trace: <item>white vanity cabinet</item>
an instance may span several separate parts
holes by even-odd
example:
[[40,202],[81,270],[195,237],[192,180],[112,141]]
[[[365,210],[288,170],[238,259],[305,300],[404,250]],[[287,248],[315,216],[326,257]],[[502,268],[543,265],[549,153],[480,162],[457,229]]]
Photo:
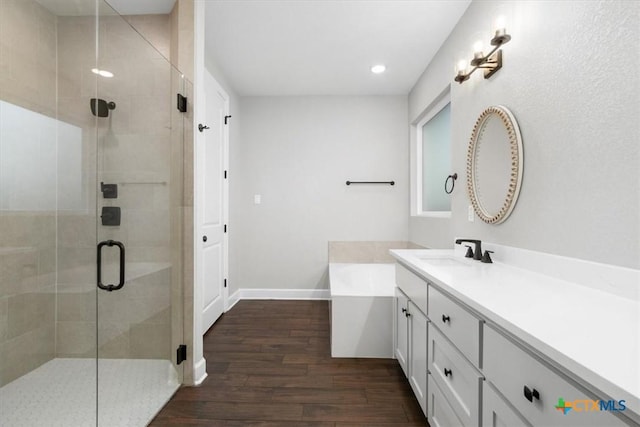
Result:
[[[637,297],[622,292],[628,287],[621,287],[614,293],[602,290],[595,281],[588,286],[541,274],[535,271],[497,263],[488,265],[465,259],[449,250],[392,250],[392,254],[398,261],[396,279],[401,292],[397,307],[427,315],[408,317],[421,320],[418,327],[407,322],[397,330],[408,338],[405,345],[399,338],[396,353],[426,413],[430,426],[576,426],[597,427],[640,426],[640,409],[636,378],[640,369],[631,337],[640,329],[637,323]],[[638,274],[609,267],[537,255],[536,262],[547,262],[549,266],[568,265],[577,271],[586,270],[601,278],[614,272],[618,281],[631,287],[637,283]],[[424,363],[417,354],[426,349],[426,399],[422,399],[423,392],[417,380],[424,380]],[[614,316],[626,328],[610,329],[608,320]],[[548,309],[544,316],[534,317],[544,309]],[[509,249],[523,259],[525,254]],[[587,281],[581,272],[576,278]],[[555,304],[547,304],[552,294]],[[426,338],[426,346],[419,341]]]
[[461,352],[438,331],[433,321],[429,325],[429,362],[428,367],[434,383],[438,386],[440,392],[454,410],[461,425],[470,426],[478,426],[480,422],[480,403],[482,384],[484,378],[478,369],[465,358]]
[[440,331],[454,344],[457,349],[477,367],[481,368],[480,357],[481,333],[482,321],[469,312],[445,294],[439,291],[433,286],[429,284],[428,293],[428,310],[429,318]]
[[395,309],[396,324],[395,335],[395,345],[394,354],[406,376],[409,376],[408,356],[409,346],[409,321],[406,315],[409,307],[408,306],[409,300],[405,294],[396,288]]
[[[610,412],[600,410],[598,404],[592,402],[599,400],[596,396],[587,394],[554,372],[532,355],[491,327],[486,327],[484,331],[483,347],[484,357],[484,372],[487,379],[526,420],[531,425],[614,427],[628,425]],[[578,401],[577,406],[565,413],[556,407],[560,398],[568,402]],[[485,412],[493,413],[497,410],[491,406],[491,401],[485,400]],[[485,417],[485,426],[492,426],[493,422]]]
[[427,300],[427,283],[401,265],[396,264],[396,283],[398,287],[396,294],[396,306],[395,355],[400,364],[423,411],[427,416],[427,334],[428,322],[426,314]]
[[[443,408],[453,411],[457,420],[456,425],[479,427],[481,419],[481,399],[483,376],[480,370],[481,341],[482,321],[451,298],[430,284],[428,288],[429,338],[429,361],[428,368],[435,388],[429,392],[433,395],[434,402],[444,399],[448,405],[441,404],[440,413],[446,412]],[[433,406],[430,410],[429,421],[433,424],[438,424],[437,408]]]
[[412,302],[409,302],[410,336],[410,342],[409,373],[408,378],[415,395],[418,400],[425,415],[427,414],[427,410],[426,406],[427,400],[427,353],[428,321],[426,315],[419,310]]

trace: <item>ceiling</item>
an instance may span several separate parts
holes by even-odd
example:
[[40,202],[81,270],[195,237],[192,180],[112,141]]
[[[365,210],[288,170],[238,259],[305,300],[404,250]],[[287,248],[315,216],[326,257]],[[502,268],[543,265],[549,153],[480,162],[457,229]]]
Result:
[[[472,0],[437,1],[433,0],[319,0],[297,1],[275,0],[207,0],[205,4],[206,52],[240,96],[319,95],[376,95],[407,94],[450,33]],[[370,67],[379,63],[386,64],[387,72],[377,75],[371,73]]]

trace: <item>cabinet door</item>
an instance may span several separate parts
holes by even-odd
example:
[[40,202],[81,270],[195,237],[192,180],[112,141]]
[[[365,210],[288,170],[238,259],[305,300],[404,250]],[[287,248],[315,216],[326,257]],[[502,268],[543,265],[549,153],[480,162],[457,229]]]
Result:
[[428,388],[429,398],[429,407],[428,422],[431,427],[454,427],[463,426],[463,423],[457,417],[454,411],[449,404],[446,399],[442,394],[437,385],[433,380],[433,377],[429,373],[428,378],[429,390]]
[[418,400],[425,415],[427,415],[426,409],[427,397],[427,345],[428,341],[427,336],[427,327],[428,323],[427,318],[417,307],[411,300],[409,303],[410,325],[409,329],[410,337],[410,342],[409,349],[410,353],[409,362],[409,378],[411,386]]
[[[523,417],[533,425],[595,427],[612,427],[628,425],[611,411],[601,411],[596,402],[600,400],[607,402],[606,398],[588,394],[578,389],[519,346],[491,327],[486,327],[483,339],[483,357],[485,365],[484,373],[487,379]],[[564,401],[573,405],[569,413],[557,408]],[[611,401],[613,408],[617,406],[617,401]]]
[[478,426],[480,422],[481,391],[483,380],[483,376],[430,322],[428,328],[429,372],[432,379],[439,387],[441,392],[465,426]]
[[408,319],[407,315],[408,305],[408,298],[401,291],[397,290],[396,293],[396,323],[395,356],[404,372],[407,377],[409,376],[408,365],[408,346],[409,342],[408,329]]
[[485,381],[483,385],[483,405],[482,412],[483,416],[482,423],[482,427],[525,426],[529,427],[532,425],[527,422],[499,396],[489,384]]

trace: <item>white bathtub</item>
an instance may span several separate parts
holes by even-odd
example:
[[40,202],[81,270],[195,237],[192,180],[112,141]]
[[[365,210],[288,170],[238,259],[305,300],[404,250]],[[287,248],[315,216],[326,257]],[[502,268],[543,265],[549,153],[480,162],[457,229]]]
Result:
[[331,301],[331,345],[332,357],[352,357],[393,358],[393,313],[395,289],[395,264],[351,264],[329,263],[329,274]]

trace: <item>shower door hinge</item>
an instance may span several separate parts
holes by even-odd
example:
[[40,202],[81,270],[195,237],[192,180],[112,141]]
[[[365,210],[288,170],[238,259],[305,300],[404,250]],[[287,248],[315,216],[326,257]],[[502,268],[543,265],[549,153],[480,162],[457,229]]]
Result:
[[227,280],[225,277],[224,282],[224,288],[228,287],[227,286]]
[[226,115],[224,118],[224,124],[227,125],[228,123],[228,119],[232,117],[231,115]]
[[177,94],[177,107],[178,111],[183,112],[187,112],[187,98],[181,94]]
[[182,344],[177,349],[176,363],[179,365],[180,364],[187,359],[187,346]]
[[227,233],[227,226],[228,225],[224,224],[224,233]]

